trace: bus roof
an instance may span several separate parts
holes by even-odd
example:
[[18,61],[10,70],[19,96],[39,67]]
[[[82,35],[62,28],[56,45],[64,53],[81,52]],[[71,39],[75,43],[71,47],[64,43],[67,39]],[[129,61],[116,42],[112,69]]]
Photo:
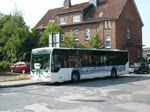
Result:
[[37,50],[41,50],[45,49],[46,50],[47,49],[48,50],[52,49],[51,50],[57,49],[61,49],[66,50],[64,49],[69,50],[87,50],[100,51],[114,51],[125,52],[129,52],[126,50],[112,49],[103,49],[89,48],[63,48],[49,47],[45,47],[41,48],[38,48],[32,49],[32,51]]

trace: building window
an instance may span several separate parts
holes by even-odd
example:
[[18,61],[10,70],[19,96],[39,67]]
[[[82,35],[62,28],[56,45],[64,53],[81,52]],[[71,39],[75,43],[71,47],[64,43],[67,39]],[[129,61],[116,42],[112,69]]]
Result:
[[104,24],[104,28],[106,29],[110,29],[111,27],[111,22],[109,21],[105,21]]
[[111,23],[112,22],[108,21],[108,26],[109,30],[111,27]]
[[61,35],[61,42],[64,42],[65,40],[65,36],[63,32]]
[[73,16],[73,22],[80,22],[80,16]]
[[108,29],[107,22],[106,20],[104,23],[105,30],[106,29]]
[[64,17],[60,18],[60,24],[66,24],[66,18],[62,18]]
[[129,21],[134,22],[134,15],[132,13],[128,12],[126,12],[126,20]]
[[57,42],[56,35],[57,34],[52,34],[52,47],[56,47]]
[[80,40],[79,39],[79,31],[78,30],[74,30],[75,40],[76,41]]
[[130,39],[131,37],[130,32],[130,28],[127,28],[127,39]]
[[99,27],[96,27],[96,31],[97,33],[101,30],[100,29]]
[[49,23],[53,22],[52,23],[56,21],[54,19],[50,19],[49,22]]
[[111,38],[112,37],[109,36],[105,37],[105,48],[111,48]]
[[85,29],[85,40],[90,40],[90,29]]

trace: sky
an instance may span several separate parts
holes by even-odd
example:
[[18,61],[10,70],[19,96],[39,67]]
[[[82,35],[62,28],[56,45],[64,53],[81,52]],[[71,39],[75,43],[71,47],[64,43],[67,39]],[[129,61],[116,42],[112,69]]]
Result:
[[[0,0],[0,12],[5,14],[9,14],[13,12],[16,9],[21,12],[24,19],[27,25],[31,28],[33,28],[46,13],[49,9],[55,9],[53,8],[63,7],[63,4],[64,0]],[[150,38],[149,34],[150,30],[150,21],[149,23],[150,14],[147,12],[150,11],[150,0],[135,0],[135,2],[136,4],[141,17],[144,24],[143,29],[143,45],[146,45],[143,47],[150,47]],[[72,5],[84,2],[88,2],[90,0],[71,0]]]

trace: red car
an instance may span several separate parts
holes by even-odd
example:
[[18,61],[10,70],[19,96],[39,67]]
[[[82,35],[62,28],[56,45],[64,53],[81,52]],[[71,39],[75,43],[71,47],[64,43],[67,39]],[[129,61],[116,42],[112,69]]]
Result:
[[19,72],[24,74],[25,73],[30,72],[30,63],[24,62],[18,62],[16,63],[10,67],[10,69],[12,73],[15,72]]

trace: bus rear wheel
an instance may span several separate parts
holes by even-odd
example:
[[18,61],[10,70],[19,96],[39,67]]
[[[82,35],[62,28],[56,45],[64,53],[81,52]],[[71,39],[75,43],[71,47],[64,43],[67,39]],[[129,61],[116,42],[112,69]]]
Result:
[[117,78],[118,74],[117,76],[117,73],[116,69],[112,69],[111,74],[111,78]]
[[74,82],[78,82],[80,79],[79,74],[77,72],[73,72],[72,74],[71,81]]

